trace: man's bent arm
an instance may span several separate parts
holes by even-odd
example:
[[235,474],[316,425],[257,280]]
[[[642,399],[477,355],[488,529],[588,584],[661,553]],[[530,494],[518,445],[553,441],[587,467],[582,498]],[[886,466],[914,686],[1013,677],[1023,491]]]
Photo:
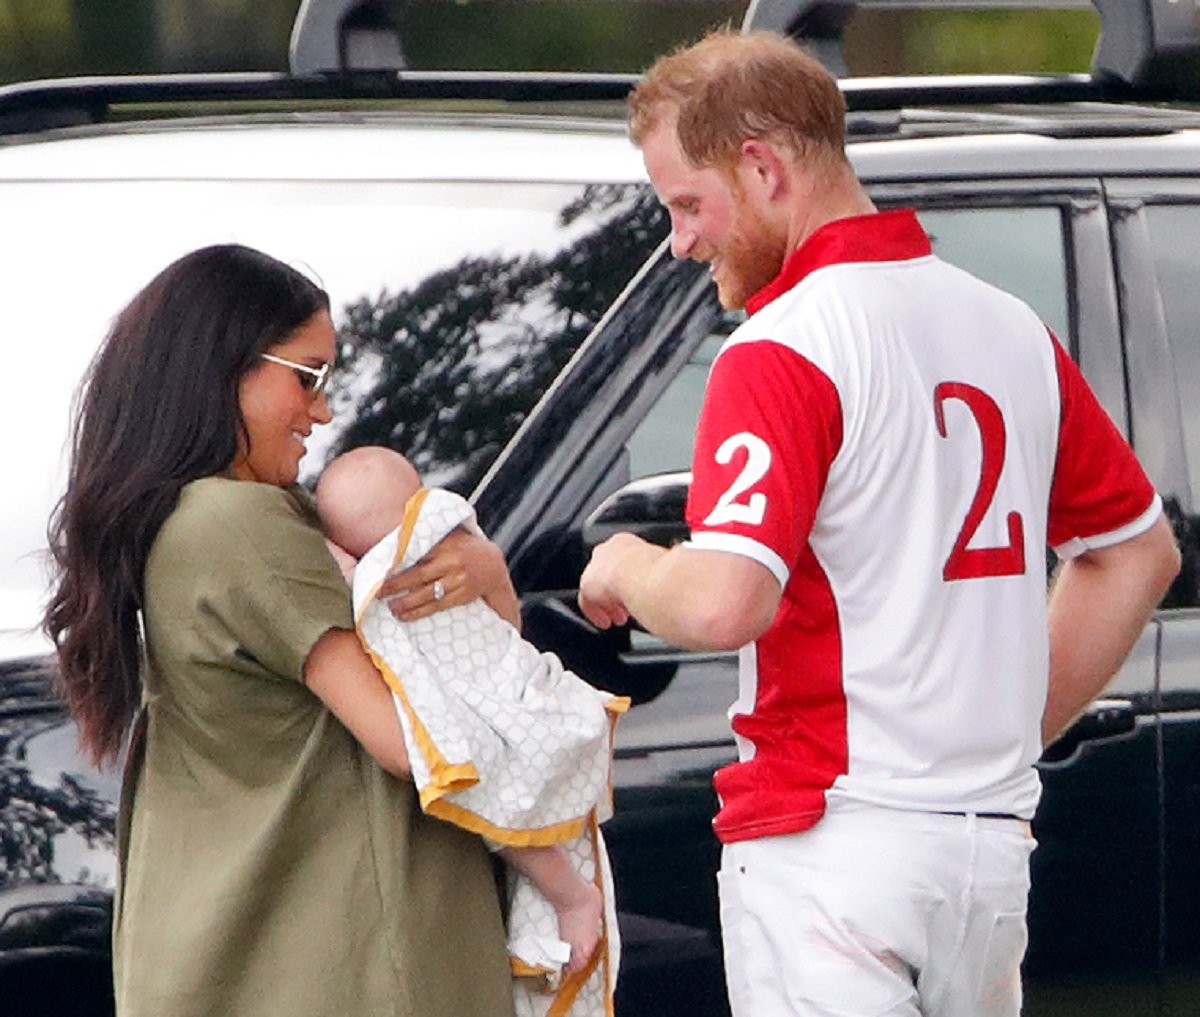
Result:
[[1167,520],[1161,516],[1151,529],[1131,539],[1106,548],[1090,550],[1062,564],[1050,593],[1049,612],[1050,671],[1048,696],[1042,724],[1043,743],[1047,745],[1057,738],[1104,688],[1118,670],[1179,569],[1179,554]]
[[775,575],[755,560],[733,553],[685,547],[664,549],[629,534],[618,534],[596,548],[580,582],[580,607],[588,618],[601,629],[626,622],[631,614],[644,628],[674,645],[691,649],[732,650],[760,637],[774,620],[782,592]]

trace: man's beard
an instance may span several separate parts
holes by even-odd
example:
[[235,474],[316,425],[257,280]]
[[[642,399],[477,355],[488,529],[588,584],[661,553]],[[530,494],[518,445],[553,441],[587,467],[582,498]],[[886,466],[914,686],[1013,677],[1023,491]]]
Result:
[[720,263],[714,277],[717,284],[719,302],[727,309],[743,309],[748,299],[776,278],[782,268],[787,252],[786,237],[775,234],[763,216],[745,202],[739,202],[736,215],[726,241],[716,254]]

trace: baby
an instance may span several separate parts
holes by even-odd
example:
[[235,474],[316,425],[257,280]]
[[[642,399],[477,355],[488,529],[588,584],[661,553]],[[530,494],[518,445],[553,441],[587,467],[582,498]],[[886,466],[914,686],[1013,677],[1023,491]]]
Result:
[[[581,768],[603,766],[593,791],[606,792],[612,716],[625,706],[562,669],[554,656],[540,653],[481,601],[445,609],[440,615],[444,627],[456,612],[477,612],[470,626],[434,646],[418,626],[376,611],[374,624],[390,631],[373,637],[362,623],[374,592],[355,580],[355,612],[360,636],[393,689],[424,809],[483,835],[507,863],[527,878],[553,908],[558,938],[569,946],[569,955],[557,957],[567,975],[583,971],[596,949],[605,922],[604,861],[589,867],[594,881],[586,880],[560,843],[572,834],[546,832],[571,825],[544,822],[546,814],[526,815],[513,811],[477,814],[475,803],[454,804],[460,786],[492,796],[503,796],[515,773],[531,790],[523,799],[543,808],[556,783],[572,784]],[[473,514],[466,502],[449,492],[423,489],[415,468],[400,454],[383,447],[362,447],[337,457],[324,471],[317,486],[317,508],[333,553],[349,580],[359,562],[393,534],[385,569],[400,565],[403,547],[422,511],[447,507],[463,517],[459,525],[474,526]],[[526,740],[575,729],[581,759],[569,758],[574,748],[567,750],[557,770],[544,766],[544,745],[536,763],[510,758],[520,736],[500,738],[503,748],[490,750],[506,756],[488,771],[487,751],[472,743],[470,729],[464,736],[464,759],[446,759],[465,726],[487,738],[497,728],[497,718],[462,716],[481,698],[485,706],[499,698],[505,715],[522,715]],[[437,773],[458,772],[463,765],[478,771],[466,786],[451,780],[437,788]],[[498,631],[502,631],[504,667],[491,662],[481,671],[475,663],[485,651],[495,657]],[[423,691],[418,685],[421,669],[404,655],[411,652],[422,665],[429,662],[431,687]],[[515,658],[523,673],[536,672],[505,689],[500,673],[512,673]],[[465,689],[448,684],[453,674],[476,667]],[[556,703],[573,701],[584,713],[558,714]],[[389,658],[387,646],[398,646],[399,662]],[[441,745],[428,733],[445,731]],[[431,716],[444,711],[455,714],[457,719]],[[452,530],[456,515],[449,515],[446,524]],[[583,828],[572,816],[574,834]],[[486,630],[491,643],[480,648]],[[487,613],[481,627],[478,612]]]

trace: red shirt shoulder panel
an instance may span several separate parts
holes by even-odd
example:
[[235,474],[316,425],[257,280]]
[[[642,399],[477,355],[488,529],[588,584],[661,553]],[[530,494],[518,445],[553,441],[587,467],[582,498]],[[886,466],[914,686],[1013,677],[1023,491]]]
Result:
[[1060,425],[1054,475],[1050,496],[1047,536],[1052,547],[1061,547],[1076,538],[1085,538],[1116,530],[1138,518],[1150,505],[1156,493],[1134,453],[1088,386],[1079,369],[1051,332],[1060,392]]
[[808,359],[785,345],[766,339],[735,342],[724,349],[714,363],[697,428],[687,519],[693,533],[716,532],[749,538],[772,549],[790,569],[795,564],[808,538],[831,464],[842,445],[842,410],[837,390],[831,379]]

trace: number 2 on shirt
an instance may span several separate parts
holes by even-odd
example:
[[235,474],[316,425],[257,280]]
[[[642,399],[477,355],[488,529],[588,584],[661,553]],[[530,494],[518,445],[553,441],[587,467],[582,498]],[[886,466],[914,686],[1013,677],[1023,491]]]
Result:
[[957,538],[943,568],[943,580],[948,581],[1023,574],[1025,570],[1023,519],[1016,510],[1007,514],[1008,544],[1000,547],[967,548],[985,514],[991,505],[1004,464],[1006,449],[1006,430],[1002,412],[994,400],[979,388],[960,382],[942,382],[934,388],[934,406],[937,429],[943,438],[948,436],[942,405],[946,400],[955,399],[964,403],[973,416],[980,434],[982,451],[979,483]]
[[716,451],[715,460],[719,465],[728,465],[732,460],[735,452],[740,449],[746,449],[746,461],[735,480],[721,496],[712,511],[704,521],[704,525],[716,525],[733,522],[760,526],[765,516],[767,498],[764,493],[756,492],[743,501],[737,500],[766,475],[770,467],[772,458],[771,449],[765,441],[751,432],[741,432],[726,439]]

